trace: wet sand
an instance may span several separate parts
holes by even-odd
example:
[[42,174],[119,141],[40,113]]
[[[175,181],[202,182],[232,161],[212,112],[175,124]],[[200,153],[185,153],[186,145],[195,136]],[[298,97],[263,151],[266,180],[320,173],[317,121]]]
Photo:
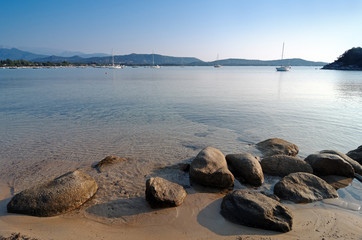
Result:
[[[43,161],[36,164],[32,163],[19,165],[18,175],[14,172],[9,171],[9,175],[16,175],[12,182],[5,182],[3,178],[0,188],[0,236],[8,237],[13,233],[20,233],[25,236],[40,239],[208,239],[362,239],[362,211],[355,208],[362,203],[357,199],[362,190],[362,184],[355,179],[346,189],[340,191],[341,198],[327,201],[307,204],[286,204],[292,211],[294,215],[293,230],[287,233],[281,233],[237,225],[226,220],[219,214],[221,201],[225,193],[212,192],[199,186],[190,186],[188,173],[179,169],[177,164],[166,164],[144,163],[139,165],[137,160],[131,158],[126,161],[105,167],[101,173],[91,167],[91,160],[81,164],[52,161]],[[13,194],[33,185],[64,172],[78,168],[94,177],[99,185],[99,189],[95,196],[79,209],[60,216],[44,218],[6,213],[6,206]],[[183,204],[177,208],[159,209],[150,208],[144,197],[145,179],[153,176],[160,176],[184,186],[189,193]],[[266,177],[266,182],[259,190],[271,191],[273,184],[279,179],[272,177]],[[235,188],[246,188],[236,181]],[[45,176],[38,175],[43,172]]]

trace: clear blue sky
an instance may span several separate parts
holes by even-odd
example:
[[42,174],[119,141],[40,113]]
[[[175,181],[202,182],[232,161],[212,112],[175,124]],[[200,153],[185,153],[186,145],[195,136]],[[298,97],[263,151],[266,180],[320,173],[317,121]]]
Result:
[[218,53],[220,59],[233,58],[260,59],[267,60],[280,58],[282,43],[285,42],[285,57],[332,62],[346,50],[353,47],[362,46],[362,0],[305,0],[301,1],[285,0],[168,0],[34,0],[0,0],[0,45],[8,47],[31,47],[57,49],[90,53],[98,52],[109,53],[114,49],[114,54],[145,53],[156,53],[177,56],[192,56],[207,61],[215,60]]

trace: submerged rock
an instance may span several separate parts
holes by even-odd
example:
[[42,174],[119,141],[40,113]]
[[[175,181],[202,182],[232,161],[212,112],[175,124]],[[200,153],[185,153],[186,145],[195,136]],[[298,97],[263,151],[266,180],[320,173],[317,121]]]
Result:
[[318,154],[312,154],[308,156],[305,160],[307,162],[312,166],[314,173],[320,176],[330,175],[334,175],[350,177],[354,177],[355,172],[351,164],[349,163],[339,156],[334,154],[325,153],[322,153]]
[[247,190],[236,190],[224,197],[221,206],[221,214],[227,219],[235,223],[247,226],[283,232],[289,232],[292,228],[292,212],[286,207],[281,204],[277,201],[268,197],[263,194],[254,192]]
[[199,152],[199,153],[192,162],[190,166],[190,176],[191,180],[197,183],[202,185],[207,186],[218,188],[228,188],[234,186],[234,177],[232,173],[228,169],[226,160],[224,156],[220,150],[211,147],[207,147]]
[[362,166],[356,161],[351,158],[345,154],[341,153],[337,151],[331,150],[322,150],[324,151],[320,151],[320,153],[324,153],[337,155],[349,163],[353,168],[355,172],[355,173],[362,174]]
[[334,198],[338,197],[336,190],[330,185],[322,179],[310,173],[305,173],[300,172],[296,173],[292,173],[280,180],[274,187],[274,193],[282,199],[289,200],[298,203],[306,203],[320,200],[328,198]]
[[230,154],[226,156],[226,160],[229,168],[236,178],[241,182],[245,182],[253,186],[254,186],[258,187],[262,185],[264,181],[264,177],[262,169],[258,158],[251,155],[252,154],[246,153],[242,153],[244,154]]
[[360,146],[356,149],[349,151],[346,155],[348,156],[359,163],[362,164],[362,145]]
[[97,184],[93,178],[83,172],[76,170],[77,171],[67,173],[46,183],[25,190],[15,195],[7,205],[7,211],[10,213],[18,213],[36,216],[45,217],[53,216],[61,214],[77,208],[93,196],[96,192],[98,188]]
[[268,139],[264,141],[257,143],[256,146],[262,153],[265,156],[270,156],[274,155],[281,154],[292,156],[296,156],[299,152],[299,148],[294,144],[279,138],[271,138],[273,139]]
[[274,156],[269,156],[262,159],[261,164],[264,173],[271,175],[283,177],[291,173],[298,172],[302,172],[313,173],[313,170],[311,166],[305,161],[297,157],[290,156],[284,155],[272,155]]
[[182,204],[187,194],[183,187],[175,183],[169,182],[168,180],[158,177],[154,177],[156,178],[151,178],[146,181],[146,199],[153,208],[162,207],[173,207],[178,206]]
[[103,159],[97,163],[97,164],[92,167],[96,168],[100,173],[101,171],[102,170],[104,166],[110,165],[115,163],[125,161],[126,159],[127,158],[122,158],[115,156],[109,155],[111,156],[108,156]]

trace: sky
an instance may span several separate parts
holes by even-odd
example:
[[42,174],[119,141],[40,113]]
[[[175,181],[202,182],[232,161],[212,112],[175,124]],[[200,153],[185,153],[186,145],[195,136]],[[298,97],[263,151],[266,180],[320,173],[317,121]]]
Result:
[[33,49],[55,49],[65,51],[78,51],[86,53],[105,53],[119,55],[134,53],[155,53],[165,55],[183,57],[195,57],[205,61],[214,61],[219,55],[219,59],[236,58],[269,60],[281,58],[282,45],[285,41],[285,58],[301,58],[306,60],[332,62],[347,50],[353,47],[362,47],[362,0],[244,0],[101,0],[0,0],[0,46]]

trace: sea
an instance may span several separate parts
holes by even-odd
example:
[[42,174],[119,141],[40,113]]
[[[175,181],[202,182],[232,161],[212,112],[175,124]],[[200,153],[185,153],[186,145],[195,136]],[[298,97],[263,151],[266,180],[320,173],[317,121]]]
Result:
[[[162,166],[190,161],[204,147],[211,146],[221,150],[224,154],[249,152],[256,155],[260,154],[255,147],[256,143],[271,138],[281,138],[297,145],[300,151],[298,156],[302,158],[322,150],[334,150],[345,153],[362,145],[362,71],[350,71],[322,70],[319,67],[294,67],[288,72],[277,72],[273,66],[262,67],[258,66],[229,67],[225,66],[221,68],[207,67],[162,67],[158,69],[146,67],[127,67],[122,69],[86,68],[0,69],[0,162],[2,166],[3,181],[12,181],[16,186],[17,172],[21,170],[23,174],[32,169],[30,174],[47,176],[45,171],[35,171],[42,166],[41,162],[60,162],[70,166],[84,166],[100,160],[109,155],[132,158],[139,163],[135,168]],[[28,186],[32,183],[22,184],[18,186]],[[147,170],[142,170],[142,174],[147,174]],[[48,167],[49,172],[55,171]],[[357,202],[362,199],[357,196]]]

